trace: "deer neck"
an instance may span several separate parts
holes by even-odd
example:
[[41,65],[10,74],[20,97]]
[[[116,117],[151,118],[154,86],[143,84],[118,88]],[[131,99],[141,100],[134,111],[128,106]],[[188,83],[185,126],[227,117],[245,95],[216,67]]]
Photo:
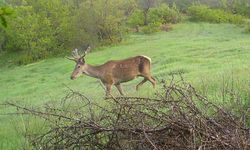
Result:
[[83,73],[89,76],[96,78],[100,78],[100,77],[102,73],[101,68],[98,66],[94,66],[87,64],[86,63],[86,67],[84,72]]

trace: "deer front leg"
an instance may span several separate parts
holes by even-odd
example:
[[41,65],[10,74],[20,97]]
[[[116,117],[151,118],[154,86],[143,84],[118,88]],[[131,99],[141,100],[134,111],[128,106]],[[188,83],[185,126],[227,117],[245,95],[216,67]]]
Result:
[[110,97],[111,95],[111,86],[113,85],[109,84],[105,84],[106,88],[106,99]]
[[111,93],[111,87],[114,83],[112,76],[108,75],[107,74],[106,78],[103,79],[102,82],[105,86],[106,88],[106,98],[104,99],[107,99],[111,97],[112,96]]
[[115,85],[121,95],[123,96],[124,94],[120,83],[116,84]]

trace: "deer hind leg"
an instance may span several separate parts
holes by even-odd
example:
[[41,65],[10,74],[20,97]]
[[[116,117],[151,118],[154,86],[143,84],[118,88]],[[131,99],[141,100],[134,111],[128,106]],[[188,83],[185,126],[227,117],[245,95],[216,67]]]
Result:
[[151,83],[153,86],[154,89],[156,85],[156,81],[155,78],[150,75],[145,75],[144,78],[144,80],[139,83],[136,87],[136,90],[138,90],[139,86],[140,86],[146,82],[147,81],[151,82]]
[[153,87],[154,89],[156,85],[156,79],[154,77],[150,76],[149,78],[146,78],[152,83]]
[[116,84],[115,85],[121,95],[124,95],[122,88],[120,83]]
[[139,87],[143,85],[143,84],[149,79],[145,78],[136,86],[136,90],[138,91]]

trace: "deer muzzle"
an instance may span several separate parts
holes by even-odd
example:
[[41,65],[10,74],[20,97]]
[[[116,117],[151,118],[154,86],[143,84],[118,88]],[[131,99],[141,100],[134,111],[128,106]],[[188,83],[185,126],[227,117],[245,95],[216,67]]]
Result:
[[76,79],[76,77],[72,76],[69,78],[72,80]]

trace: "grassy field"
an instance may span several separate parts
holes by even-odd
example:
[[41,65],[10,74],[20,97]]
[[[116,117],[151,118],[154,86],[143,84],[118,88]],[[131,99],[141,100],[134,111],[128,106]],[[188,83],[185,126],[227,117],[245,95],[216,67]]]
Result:
[[[216,99],[219,104],[227,103],[223,99],[221,88],[234,89],[240,91],[243,101],[239,102],[249,108],[250,78],[249,80],[250,68],[250,35],[243,33],[241,28],[233,25],[223,24],[191,23],[180,24],[175,26],[173,31],[167,32],[161,32],[150,35],[138,35],[140,34],[129,35],[125,41],[118,45],[110,47],[105,47],[95,52],[89,54],[86,58],[87,63],[95,65],[101,64],[110,59],[121,59],[137,55],[146,55],[152,57],[152,75],[159,79],[169,79],[172,74],[182,73],[186,81],[190,82],[204,94],[208,94],[211,99]],[[66,86],[83,93],[91,99],[101,102],[104,95],[104,91],[99,83],[96,79],[85,76],[73,81],[69,78],[75,63],[63,58],[53,58],[24,66],[8,68],[9,67],[1,67],[0,82],[0,103],[9,100],[27,104],[39,105],[52,100],[58,101],[63,97],[68,90]],[[0,115],[0,149],[15,149],[20,146],[22,139],[19,133],[15,132],[17,127],[20,131],[24,128],[22,118]],[[135,92],[135,85],[140,82],[141,78],[137,79],[124,84],[124,90],[127,95],[148,97],[146,96],[152,96],[155,90],[152,90],[150,83],[146,83],[139,92]],[[11,111],[1,106],[0,112],[1,114]],[[118,95],[117,89],[113,88],[113,94]],[[156,87],[159,89],[160,85]]]

